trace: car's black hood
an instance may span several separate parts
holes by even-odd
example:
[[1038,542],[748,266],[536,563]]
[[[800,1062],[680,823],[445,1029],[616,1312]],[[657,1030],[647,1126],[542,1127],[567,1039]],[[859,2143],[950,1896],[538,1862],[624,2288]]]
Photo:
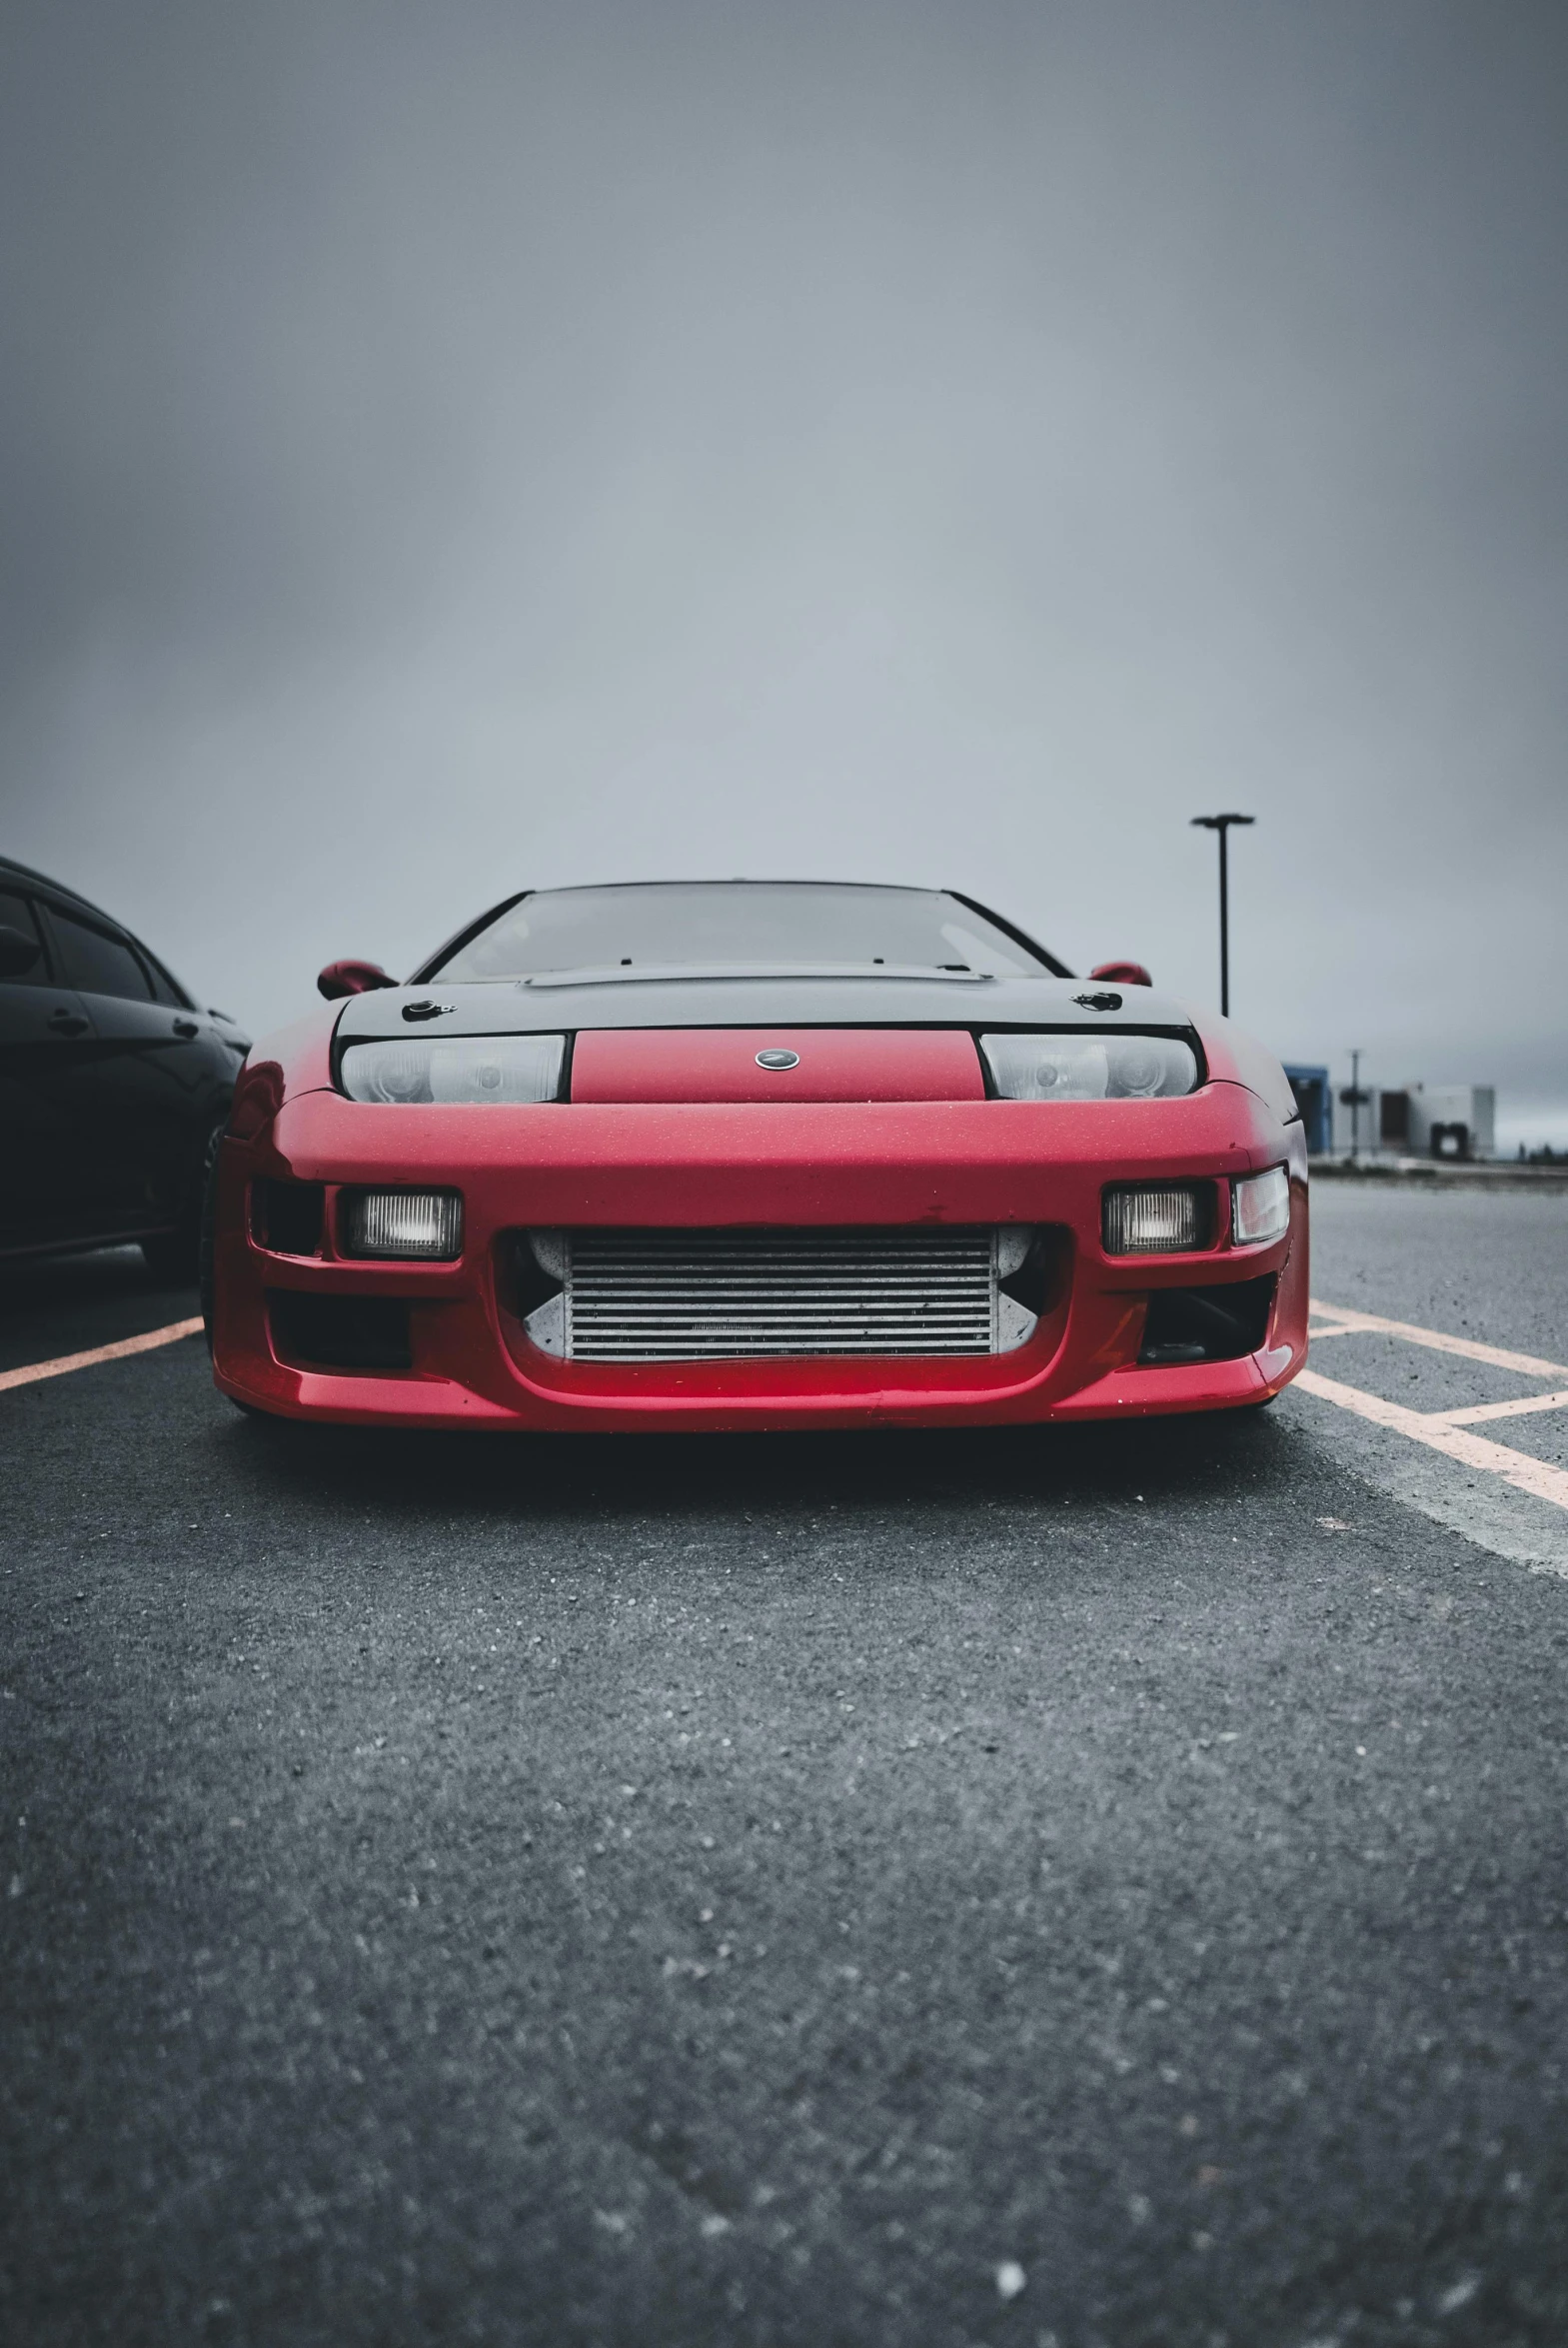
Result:
[[410,1035],[547,1033],[650,1028],[945,1027],[970,1029],[1114,1029],[1191,1034],[1192,1019],[1184,1004],[1149,988],[1049,977],[992,978],[969,974],[760,971],[744,974],[695,971],[636,978],[621,972],[552,974],[522,981],[427,985],[379,990],[349,999],[337,1028],[337,1044]]

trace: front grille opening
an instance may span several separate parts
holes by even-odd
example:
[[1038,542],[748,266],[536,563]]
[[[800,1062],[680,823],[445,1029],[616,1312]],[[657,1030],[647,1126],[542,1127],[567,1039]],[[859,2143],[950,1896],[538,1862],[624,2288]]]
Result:
[[297,1255],[317,1255],[321,1251],[324,1222],[325,1192],[324,1184],[267,1178],[254,1181],[251,1188],[251,1230],[257,1244],[274,1252]]
[[1216,1285],[1159,1289],[1150,1294],[1139,1362],[1146,1365],[1167,1365],[1236,1359],[1256,1351],[1265,1343],[1277,1275],[1270,1274],[1249,1280]]
[[920,1227],[594,1229],[519,1234],[513,1255],[512,1300],[532,1342],[569,1360],[629,1363],[853,1356],[983,1356],[1011,1352],[1031,1338],[1061,1279],[1059,1232],[1045,1240],[1029,1227]]
[[274,1346],[279,1357],[299,1365],[331,1369],[406,1370],[412,1366],[409,1305],[396,1298],[270,1290],[266,1299]]

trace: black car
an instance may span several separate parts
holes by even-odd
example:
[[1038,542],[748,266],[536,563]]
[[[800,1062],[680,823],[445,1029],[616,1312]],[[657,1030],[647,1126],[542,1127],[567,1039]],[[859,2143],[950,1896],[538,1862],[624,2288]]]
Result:
[[0,1257],[28,1256],[134,1239],[158,1278],[194,1278],[205,1165],[225,1121],[249,1041],[226,1014],[198,1007],[155,955],[112,919],[72,891],[8,859],[0,863]]

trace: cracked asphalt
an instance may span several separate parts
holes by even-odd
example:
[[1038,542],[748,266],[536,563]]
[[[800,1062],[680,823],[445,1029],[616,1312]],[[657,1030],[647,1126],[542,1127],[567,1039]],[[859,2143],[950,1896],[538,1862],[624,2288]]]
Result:
[[[1376,1491],[1288,1412],[1070,1432],[637,1440],[393,1439],[248,1421],[213,1391],[195,1341],[0,1394],[0,1721],[1,2333],[12,2343],[574,2343],[800,2348],[1240,2348],[1561,2341],[1568,2336],[1568,1867],[1563,1826],[1568,1593]],[[22,1362],[175,1320],[193,1307],[117,1253],[6,1279],[0,1359]],[[1436,1313],[1428,1225],[1341,1190],[1319,1216],[1328,1294]],[[1529,1220],[1463,1209],[1478,1326],[1500,1343],[1544,1342]]]

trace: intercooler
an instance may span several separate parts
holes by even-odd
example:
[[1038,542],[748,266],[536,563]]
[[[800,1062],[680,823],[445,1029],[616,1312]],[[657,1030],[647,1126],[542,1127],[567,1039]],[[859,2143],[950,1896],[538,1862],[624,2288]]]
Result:
[[537,1231],[526,1236],[532,1274],[555,1288],[526,1313],[533,1342],[563,1357],[596,1362],[666,1362],[753,1357],[985,1355],[1013,1349],[1032,1333],[1036,1316],[1004,1291],[1001,1282],[1022,1265],[1034,1233],[1022,1226],[993,1228],[680,1229]]

